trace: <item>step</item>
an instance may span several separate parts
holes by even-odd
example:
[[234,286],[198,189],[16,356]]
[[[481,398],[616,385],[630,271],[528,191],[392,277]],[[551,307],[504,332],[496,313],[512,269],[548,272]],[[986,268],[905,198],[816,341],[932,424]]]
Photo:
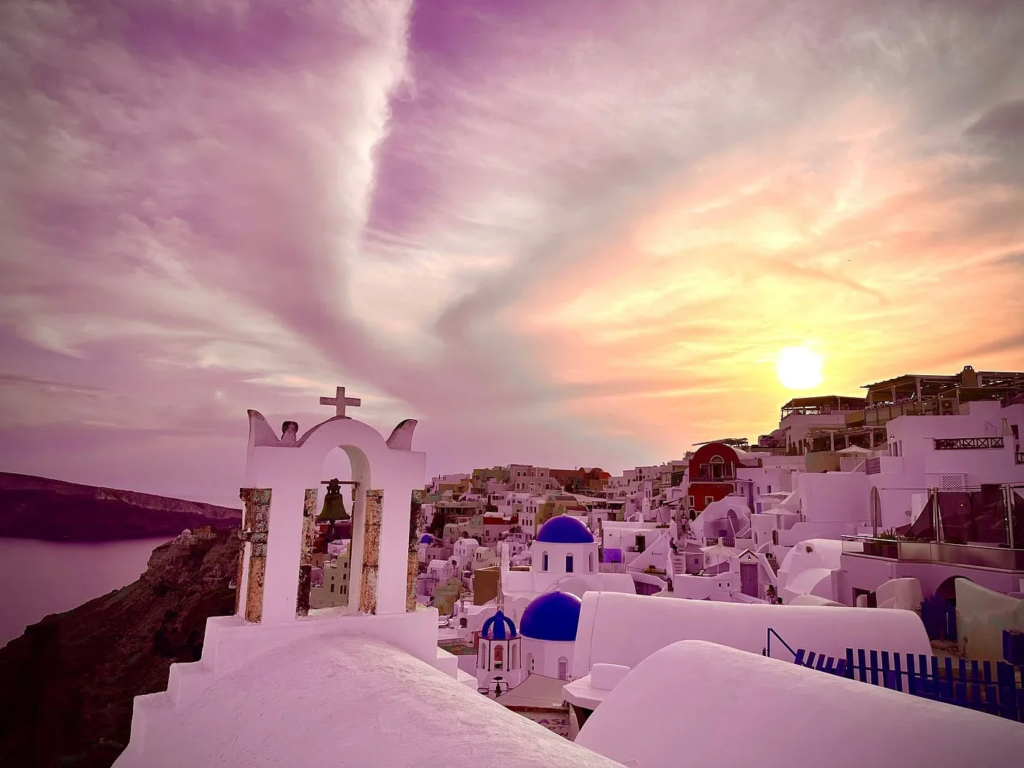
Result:
[[130,744],[134,754],[142,754],[146,748],[146,736],[147,730],[160,727],[159,722],[167,714],[173,712],[173,702],[165,691],[151,694],[138,696],[134,699],[130,736]]
[[454,679],[458,679],[459,674],[458,657],[443,649],[437,648],[437,659],[433,666]]
[[171,665],[169,673],[167,694],[177,709],[194,701],[215,682],[216,677],[212,669],[203,661],[191,663],[176,663]]

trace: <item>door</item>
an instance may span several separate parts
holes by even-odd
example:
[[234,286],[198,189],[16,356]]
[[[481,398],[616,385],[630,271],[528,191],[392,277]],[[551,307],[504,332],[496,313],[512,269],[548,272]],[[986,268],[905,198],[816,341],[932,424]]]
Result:
[[758,567],[756,563],[740,563],[741,592],[745,595],[753,597],[757,597],[758,577],[757,571]]

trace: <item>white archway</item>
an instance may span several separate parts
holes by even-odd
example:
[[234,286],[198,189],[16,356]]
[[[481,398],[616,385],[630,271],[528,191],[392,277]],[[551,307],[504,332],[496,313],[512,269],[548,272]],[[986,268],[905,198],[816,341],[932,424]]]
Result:
[[[262,622],[273,623],[294,620],[306,489],[319,489],[324,458],[337,447],[346,452],[352,469],[352,480],[358,483],[352,513],[353,529],[350,592],[363,612],[385,614],[406,612],[409,576],[410,512],[413,492],[421,490],[425,483],[425,453],[411,451],[412,420],[401,423],[387,441],[371,426],[344,416],[333,417],[310,429],[291,445],[279,439],[264,417],[256,411],[249,411],[250,428],[245,488],[270,490],[269,525],[262,597]],[[380,491],[379,507],[372,500],[368,516],[367,492]],[[364,559],[368,551],[378,560],[375,564]],[[368,523],[372,541],[365,540]]]

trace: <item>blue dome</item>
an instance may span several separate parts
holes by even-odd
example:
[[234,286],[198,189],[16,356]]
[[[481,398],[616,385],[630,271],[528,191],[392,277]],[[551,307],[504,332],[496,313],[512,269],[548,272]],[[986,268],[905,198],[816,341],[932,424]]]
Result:
[[550,641],[574,641],[576,637],[582,601],[572,593],[558,592],[551,592],[536,598],[526,608],[521,621],[521,631],[524,637]]
[[577,518],[564,514],[550,519],[542,525],[536,538],[537,542],[579,544],[586,543],[594,543],[594,537],[585,524]]
[[419,544],[433,544],[433,537],[429,534],[424,534],[421,538]]
[[485,621],[480,633],[480,637],[489,640],[508,640],[516,637],[516,628],[513,621],[498,610],[494,615],[490,617]]

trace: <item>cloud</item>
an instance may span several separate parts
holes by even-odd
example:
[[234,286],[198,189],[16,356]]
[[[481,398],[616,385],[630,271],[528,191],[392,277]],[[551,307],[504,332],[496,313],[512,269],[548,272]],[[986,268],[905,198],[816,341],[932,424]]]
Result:
[[[774,378],[774,354],[800,343],[824,354],[827,391],[856,393],[860,384],[909,368],[1012,367],[1014,351],[992,328],[1024,326],[1015,256],[1024,248],[1024,147],[1013,140],[1024,92],[1024,6],[1014,2],[648,2],[620,3],[405,2],[106,0],[92,3],[13,2],[0,5],[7,46],[0,50],[0,233],[4,238],[0,339],[6,375],[20,377],[4,414],[42,430],[56,424],[113,424],[179,473],[193,466],[176,452],[243,431],[246,406],[307,424],[318,417],[315,398],[342,382],[364,400],[362,415],[385,430],[407,415],[422,420],[417,437],[439,472],[510,460],[619,468],[679,455],[698,439],[770,430],[787,393]],[[92,469],[102,475],[124,457],[98,426],[75,441],[97,440]],[[55,390],[42,381],[96,387],[110,394]],[[224,485],[236,484],[234,458],[224,463]],[[956,349],[979,358],[950,360]]]

